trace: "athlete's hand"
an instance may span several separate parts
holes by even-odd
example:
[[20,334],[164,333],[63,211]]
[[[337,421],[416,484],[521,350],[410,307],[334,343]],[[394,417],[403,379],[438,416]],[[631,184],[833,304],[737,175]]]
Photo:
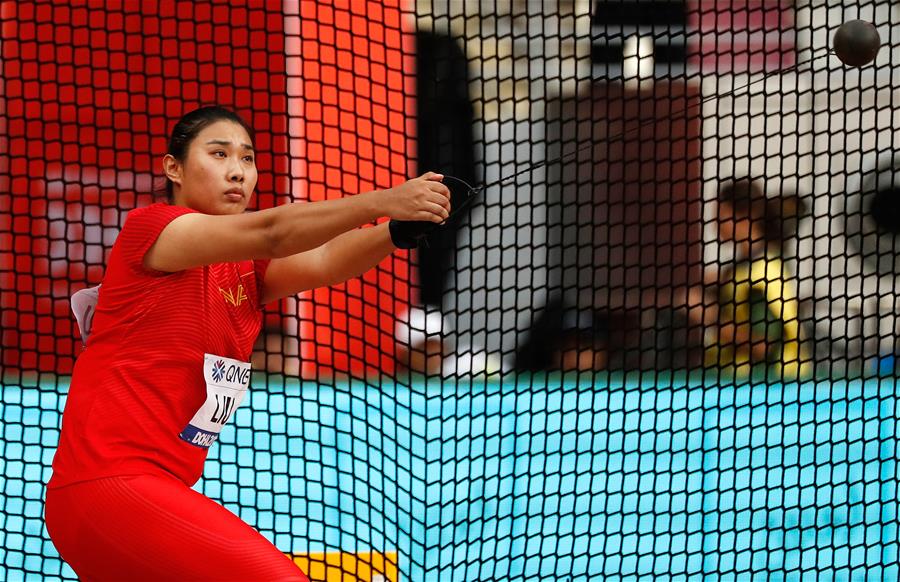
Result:
[[443,175],[432,172],[428,172],[421,176],[410,180],[398,186],[382,192],[382,203],[384,207],[384,214],[392,219],[400,221],[422,221],[432,223],[443,223],[450,215],[450,190],[442,183]]

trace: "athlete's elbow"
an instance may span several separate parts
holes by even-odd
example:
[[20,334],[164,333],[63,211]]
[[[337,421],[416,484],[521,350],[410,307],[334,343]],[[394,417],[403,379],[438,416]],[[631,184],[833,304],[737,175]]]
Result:
[[271,259],[282,258],[291,254],[286,239],[286,233],[285,229],[279,227],[278,221],[272,220],[268,220],[263,226],[261,230],[260,236],[263,258]]

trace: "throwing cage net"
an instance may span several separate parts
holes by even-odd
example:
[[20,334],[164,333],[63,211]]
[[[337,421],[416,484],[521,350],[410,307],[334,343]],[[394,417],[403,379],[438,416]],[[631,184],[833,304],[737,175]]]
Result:
[[[249,522],[316,580],[591,580],[620,577],[897,577],[897,295],[900,12],[889,0],[599,0],[476,2],[163,1],[0,1],[0,356],[2,360],[0,579],[74,579],[43,527],[43,499],[74,362],[83,347],[68,301],[74,291],[101,283],[106,258],[129,210],[153,202],[169,131],[184,112],[213,102],[236,109],[255,128],[260,174],[253,209],[385,189],[431,169],[464,181],[475,189],[453,188],[459,215],[415,252],[398,251],[361,278],[269,305],[256,353],[251,394],[212,450],[199,489]],[[829,50],[836,27],[856,17],[876,24],[883,46],[873,65],[847,68]]]

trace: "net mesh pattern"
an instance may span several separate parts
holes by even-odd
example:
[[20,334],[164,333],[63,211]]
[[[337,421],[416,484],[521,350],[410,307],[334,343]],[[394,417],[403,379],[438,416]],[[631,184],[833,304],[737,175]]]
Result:
[[[431,169],[484,189],[453,188],[457,217],[414,252],[397,251],[361,278],[270,304],[253,358],[253,390],[213,448],[198,489],[242,517],[317,580],[588,580],[624,578],[898,578],[898,392],[895,378],[900,154],[900,9],[890,0],[575,0],[491,2],[168,1],[0,1],[0,355],[2,366],[0,579],[76,579],[51,542],[43,521],[43,500],[80,338],[68,301],[74,291],[101,283],[106,259],[128,212],[154,201],[170,127],[188,110],[215,102],[236,109],[255,128],[260,178],[251,210],[385,189]],[[829,50],[837,27],[855,17],[875,23],[883,45],[873,65],[845,67]],[[763,195],[745,206],[728,191]]]

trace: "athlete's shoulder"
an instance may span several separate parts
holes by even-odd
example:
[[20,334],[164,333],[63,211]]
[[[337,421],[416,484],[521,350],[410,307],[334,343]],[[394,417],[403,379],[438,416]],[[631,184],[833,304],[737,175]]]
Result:
[[[113,254],[120,257],[143,273],[158,274],[143,267],[143,262],[146,252],[154,243],[162,231],[174,220],[182,215],[197,212],[189,208],[162,203],[156,203],[148,206],[135,209],[128,213],[123,226],[114,243]],[[110,263],[114,262],[111,256]]]
[[157,202],[144,207],[136,208],[128,212],[126,219],[126,224],[129,220],[148,219],[155,217],[167,218],[170,217],[176,217],[184,214],[198,212],[190,208],[169,204],[165,202]]

